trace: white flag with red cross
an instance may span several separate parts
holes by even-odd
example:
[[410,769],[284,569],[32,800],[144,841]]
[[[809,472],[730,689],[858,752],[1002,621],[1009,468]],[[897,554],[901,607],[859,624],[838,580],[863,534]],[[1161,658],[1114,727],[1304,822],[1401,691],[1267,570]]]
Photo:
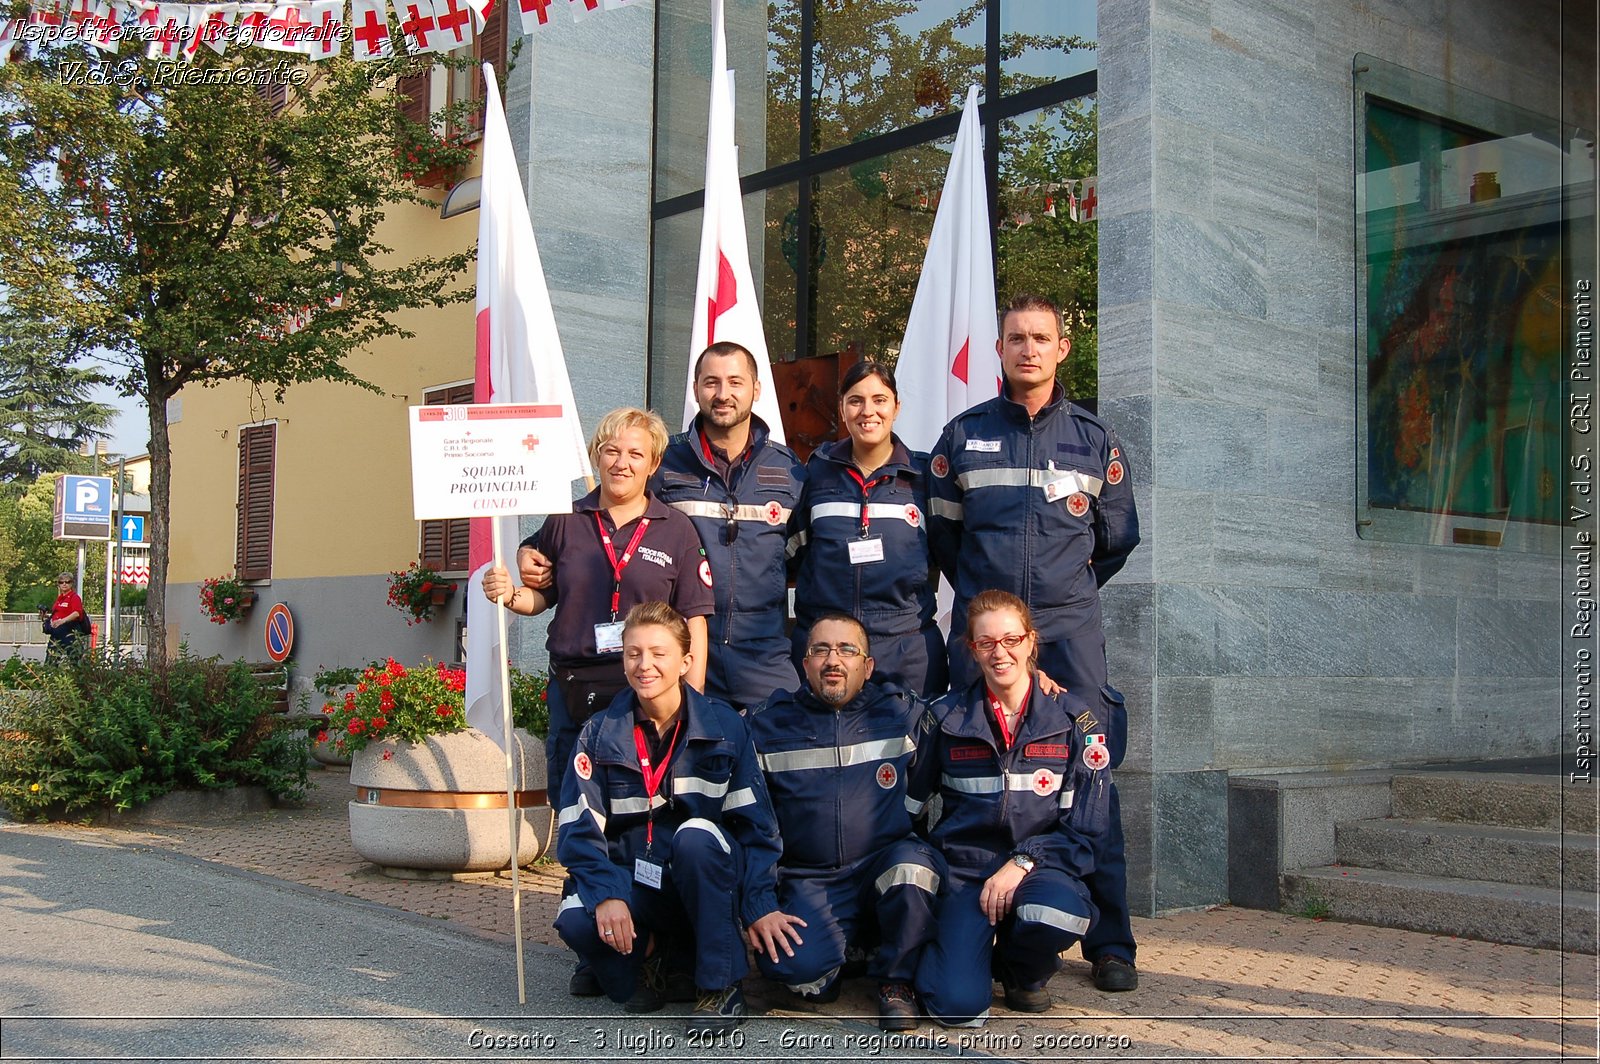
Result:
[[482,33],[492,15],[496,5],[496,0],[466,0],[467,6],[472,15],[474,28],[480,34]]
[[433,0],[435,26],[440,38],[439,46],[434,50],[447,51],[471,43],[473,35],[472,13],[466,0]]
[[574,20],[581,21],[601,8],[601,0],[568,0],[568,6]]
[[353,58],[359,61],[370,61],[392,57],[394,53],[394,44],[389,29],[387,0],[351,0],[351,34]]
[[401,18],[400,28],[405,41],[407,51],[413,53],[447,51],[450,47],[447,43],[448,35],[441,34],[438,29],[432,0],[399,0],[398,11]]
[[100,50],[113,53],[119,51],[121,42],[116,33],[127,7],[113,3],[109,0],[97,0],[93,8],[92,16],[85,24],[83,30],[85,39],[93,46]]
[[983,157],[977,86],[971,86],[967,97],[900,351],[896,374],[902,410],[894,428],[906,445],[916,450],[931,451],[948,421],[970,407],[1000,394],[1001,367],[996,347],[998,332],[991,232]]
[[531,33],[538,27],[546,25],[550,22],[550,7],[561,0],[517,0],[518,8],[523,34]]
[[237,26],[235,34],[235,44],[241,47],[258,45],[268,32],[268,24],[274,5],[261,3],[242,3],[239,5]]
[[344,20],[344,0],[316,0],[310,5],[309,18],[311,25],[306,38],[305,53],[310,60],[319,61],[336,57],[341,53],[345,33]]
[[259,47],[276,51],[304,54],[306,49],[307,35],[312,25],[308,5],[300,0],[275,4],[256,44]]
[[9,61],[13,46],[14,29],[17,20],[7,18],[0,20],[0,67],[4,66]]
[[202,44],[219,55],[224,54],[238,14],[238,4],[219,4],[202,7],[193,27],[193,33],[185,47],[185,55],[191,62]]
[[157,33],[149,42],[147,48],[147,59],[177,59],[182,57],[188,37],[191,12],[197,14],[198,10],[185,3],[163,3],[156,4],[157,14]]
[[694,388],[693,369],[696,358],[710,344],[724,340],[740,344],[754,355],[761,392],[753,411],[767,423],[772,439],[784,443],[785,437],[749,256],[735,142],[732,73],[728,68],[723,18],[723,0],[712,0],[712,61],[703,218],[682,427],[688,428],[698,411]]
[[1081,179],[1081,193],[1076,202],[1072,220],[1079,222],[1088,222],[1097,220],[1097,176],[1091,176]]
[[[477,272],[475,402],[561,404],[564,417],[555,439],[541,441],[540,468],[569,481],[592,476],[583,431],[576,410],[561,344],[493,69],[484,64],[486,110],[483,136]],[[466,705],[468,723],[504,744],[498,678],[506,654],[487,608],[474,611],[468,628]],[[500,542],[509,550],[518,542],[516,517],[473,519],[469,539],[469,565],[474,572],[467,586],[476,594],[485,569],[492,561],[490,520],[501,521]],[[506,567],[515,570],[515,559],[505,558]]]

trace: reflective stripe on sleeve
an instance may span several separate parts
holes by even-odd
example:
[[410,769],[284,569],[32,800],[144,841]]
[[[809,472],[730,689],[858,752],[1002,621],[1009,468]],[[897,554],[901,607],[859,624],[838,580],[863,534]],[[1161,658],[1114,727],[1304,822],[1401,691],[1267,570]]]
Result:
[[679,795],[692,793],[715,799],[721,799],[727,795],[730,785],[728,781],[717,783],[695,776],[684,776],[674,778],[673,783],[674,794]]
[[752,788],[742,788],[728,793],[722,804],[723,812],[731,811],[755,804],[756,799]]
[[964,517],[963,503],[937,498],[931,498],[930,503],[930,511],[933,516],[954,521],[962,521]]
[[571,893],[563,897],[558,907],[557,914],[557,918],[563,913],[571,909],[580,909],[584,908],[581,898],[575,893]]
[[593,817],[600,832],[604,834],[606,823],[606,816],[598,810],[589,806],[586,796],[580,796],[578,802],[561,810],[558,819],[558,829],[563,828],[575,822],[586,812]]

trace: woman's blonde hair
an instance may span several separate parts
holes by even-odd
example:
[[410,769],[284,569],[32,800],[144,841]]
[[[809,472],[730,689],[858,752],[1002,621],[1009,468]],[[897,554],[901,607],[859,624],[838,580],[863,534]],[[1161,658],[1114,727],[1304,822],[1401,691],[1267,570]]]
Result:
[[653,625],[665,628],[674,636],[682,651],[686,656],[691,650],[690,632],[685,619],[667,603],[659,601],[648,601],[632,606],[625,617],[623,631],[625,636],[630,629]]
[[637,408],[624,407],[612,410],[602,418],[591,439],[588,450],[591,462],[598,466],[602,446],[628,429],[641,428],[649,435],[651,443],[652,463],[659,463],[668,444],[668,433],[664,422],[661,417],[653,412]]

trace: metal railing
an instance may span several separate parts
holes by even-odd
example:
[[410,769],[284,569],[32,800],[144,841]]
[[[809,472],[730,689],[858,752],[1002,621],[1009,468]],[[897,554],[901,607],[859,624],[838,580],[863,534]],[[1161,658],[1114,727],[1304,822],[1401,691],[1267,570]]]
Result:
[[[25,646],[41,646],[48,643],[48,637],[44,634],[39,616],[33,612],[0,612],[0,656],[4,655],[6,648],[19,648]],[[143,646],[146,640],[146,618],[143,609],[132,608],[122,610],[119,615],[119,632],[123,646]],[[103,627],[104,615],[96,612],[89,619],[98,627]],[[102,632],[99,640],[102,646],[110,634]]]

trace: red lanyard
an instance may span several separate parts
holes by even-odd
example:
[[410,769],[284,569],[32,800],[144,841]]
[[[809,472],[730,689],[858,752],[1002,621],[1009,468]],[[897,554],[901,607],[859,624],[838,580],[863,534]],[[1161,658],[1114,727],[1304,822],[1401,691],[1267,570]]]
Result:
[[595,512],[595,517],[601,540],[614,575],[614,587],[611,599],[611,609],[612,621],[616,620],[620,607],[621,584],[624,570],[631,560],[650,523],[649,518],[641,518],[632,537],[620,559],[615,555],[612,538],[605,528],[599,512]]
[[865,539],[869,533],[870,520],[868,498],[870,490],[879,484],[891,479],[890,475],[879,476],[869,481],[853,468],[847,468],[847,472],[858,484],[861,488],[862,494],[862,502],[860,522],[860,536]]
[[647,799],[647,848],[653,841],[653,801],[670,766],[677,738],[681,730],[681,717],[674,725],[673,734],[661,764],[652,771],[649,749],[641,726],[636,724],[634,731],[636,749]]
[[[1005,711],[1001,702],[993,693],[986,688],[990,707],[998,723],[1004,743],[1005,748],[1009,750],[1013,743],[1015,738],[1010,731],[1006,723]],[[1018,715],[1018,732],[1020,732],[1023,717],[1027,711],[1028,700],[1026,696]]]

